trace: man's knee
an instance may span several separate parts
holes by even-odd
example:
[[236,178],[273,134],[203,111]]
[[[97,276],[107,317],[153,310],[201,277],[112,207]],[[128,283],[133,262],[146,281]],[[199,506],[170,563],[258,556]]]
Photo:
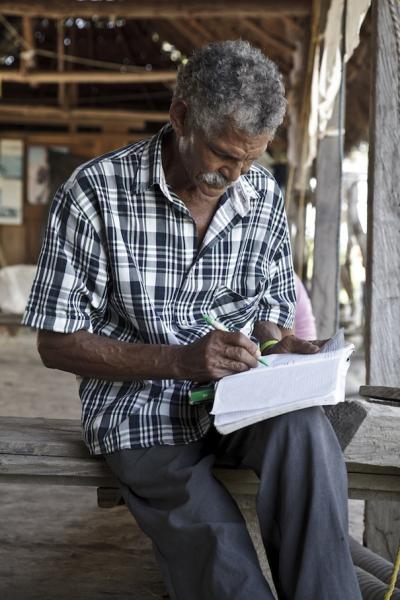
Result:
[[306,452],[310,459],[313,455],[320,461],[333,462],[336,457],[339,462],[343,460],[341,450],[336,436],[322,408],[318,406],[287,413],[260,423],[260,429],[257,436],[261,444],[267,449],[271,442],[275,449],[280,448],[287,457]]
[[293,440],[298,436],[304,437],[308,435],[315,436],[326,434],[330,436],[332,432],[330,424],[325,415],[321,407],[317,406],[286,413],[267,420],[260,423],[261,429],[265,429],[265,436],[276,435],[290,435]]
[[157,490],[173,488],[177,489],[186,484],[201,457],[201,443],[196,443],[183,446],[164,445],[141,449],[126,449],[105,456],[107,463],[118,478],[120,482],[137,492],[158,495]]

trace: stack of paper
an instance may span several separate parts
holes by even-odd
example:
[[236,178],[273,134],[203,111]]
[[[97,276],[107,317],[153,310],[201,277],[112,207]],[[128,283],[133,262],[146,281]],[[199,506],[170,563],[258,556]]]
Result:
[[335,336],[318,353],[309,355],[291,354],[275,354],[267,357],[270,366],[259,365],[259,367],[243,373],[226,377],[219,381],[216,387],[214,403],[211,413],[215,416],[214,425],[220,433],[227,434],[253,423],[285,413],[318,405],[331,405],[343,401],[345,397],[345,381],[350,362],[349,358],[354,349],[354,344],[345,344],[342,331]]

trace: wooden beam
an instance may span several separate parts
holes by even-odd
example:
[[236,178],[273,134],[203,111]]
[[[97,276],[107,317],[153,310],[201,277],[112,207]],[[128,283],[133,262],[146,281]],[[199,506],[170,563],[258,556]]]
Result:
[[[382,2],[375,0],[372,6],[372,42],[370,51],[374,62],[373,67],[370,124],[369,189],[368,205],[367,262],[367,278],[366,295],[367,299],[366,334],[367,383],[373,386],[383,386],[400,387],[399,365],[400,361],[400,347],[398,342],[397,325],[400,321],[400,192],[400,103],[398,81],[398,46],[397,29],[400,18],[400,4],[392,0]],[[367,547],[392,561],[395,557],[400,536],[400,507],[393,503],[367,502],[365,520],[366,524],[365,537]],[[398,447],[392,451],[398,454]]]
[[317,334],[322,340],[334,334],[338,324],[338,280],[340,219],[341,189],[341,159],[339,142],[338,119],[340,98],[338,93],[335,103],[333,113],[328,125],[327,134],[319,142],[316,163],[316,176],[317,180],[315,233],[313,257],[314,257],[311,300],[316,321]]
[[151,71],[125,72],[105,71],[72,71],[68,72],[48,71],[29,73],[22,73],[16,70],[1,69],[0,72],[0,80],[4,81],[31,84],[41,84],[80,83],[113,84],[120,83],[124,84],[129,83],[148,83],[176,81],[176,71],[171,70]]
[[65,132],[38,132],[32,131],[28,134],[21,134],[21,130],[10,130],[1,131],[4,138],[17,139],[22,139],[26,144],[39,145],[51,145],[87,147],[94,145],[99,139],[109,146],[117,148],[127,144],[146,139],[152,135],[146,132],[105,134],[101,131],[97,132],[85,133],[77,132],[73,133]]
[[179,0],[148,0],[144,2],[137,2],[137,0],[114,0],[110,2],[97,2],[69,0],[59,0],[55,3],[51,3],[46,0],[0,0],[0,13],[8,15],[21,15],[52,18],[56,19],[70,17],[91,17],[95,15],[102,17],[119,16],[133,19],[186,18],[207,18],[224,17],[241,18],[246,16],[251,17],[258,17],[272,15],[278,16],[282,15],[301,16],[310,14],[310,0],[258,0],[213,0],[188,0],[184,3]]
[[270,48],[275,50],[286,57],[291,61],[293,52],[295,47],[289,39],[287,43],[283,42],[271,35],[266,27],[257,25],[252,21],[247,19],[241,20],[240,26],[251,34],[255,36],[255,38],[260,40],[267,53]]
[[25,41],[26,48],[32,48],[32,50],[26,50],[21,53],[20,64],[20,73],[25,74],[36,66],[36,61],[34,51],[35,42],[33,34],[33,26],[32,19],[28,17],[24,16],[22,19],[22,27],[23,37]]
[[189,22],[185,19],[171,19],[170,22],[171,26],[175,29],[193,45],[193,47],[200,47],[204,45],[211,40],[209,34],[206,39],[199,31],[194,29]]
[[50,121],[67,122],[71,120],[81,121],[92,124],[95,121],[125,120],[127,124],[141,122],[152,122],[163,123],[169,120],[169,113],[166,111],[131,111],[107,109],[85,109],[79,108],[67,110],[60,108],[53,107],[5,104],[0,103],[0,121],[5,122],[9,122],[13,120],[18,123],[19,118],[25,119],[25,122]]
[[[57,20],[57,68],[59,73],[64,73],[65,66],[64,55],[65,54],[64,47],[64,20]],[[64,82],[59,82],[58,89],[58,103],[62,108],[66,108],[66,91]]]

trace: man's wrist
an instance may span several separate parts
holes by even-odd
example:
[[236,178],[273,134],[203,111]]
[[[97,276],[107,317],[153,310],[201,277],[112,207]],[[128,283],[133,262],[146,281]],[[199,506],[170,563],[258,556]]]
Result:
[[279,343],[279,340],[273,338],[271,339],[266,340],[260,344],[260,350],[262,354],[263,354],[272,348],[277,344]]

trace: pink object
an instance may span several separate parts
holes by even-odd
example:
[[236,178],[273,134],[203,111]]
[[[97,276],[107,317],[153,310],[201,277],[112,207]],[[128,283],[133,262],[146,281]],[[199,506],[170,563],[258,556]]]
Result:
[[303,339],[314,340],[317,338],[316,333],[316,328],[314,316],[312,310],[312,305],[306,290],[300,278],[295,273],[295,285],[297,300],[294,327],[296,336]]

